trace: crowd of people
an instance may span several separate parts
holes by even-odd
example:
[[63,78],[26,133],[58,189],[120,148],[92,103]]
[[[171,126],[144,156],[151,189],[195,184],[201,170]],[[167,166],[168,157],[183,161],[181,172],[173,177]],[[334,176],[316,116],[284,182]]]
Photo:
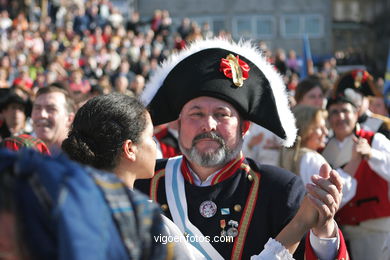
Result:
[[[288,259],[292,257],[311,259],[341,259],[349,254],[352,259],[387,259],[390,254],[390,128],[389,109],[383,99],[383,82],[361,68],[339,74],[336,57],[325,61],[305,78],[300,77],[302,62],[293,50],[270,50],[262,40],[255,47],[248,43],[235,44],[228,32],[213,33],[207,24],[200,26],[185,17],[176,29],[167,10],[156,10],[151,18],[146,20],[135,11],[127,21],[109,0],[65,1],[51,1],[45,17],[40,17],[43,12],[28,15],[13,1],[2,0],[0,6],[0,143],[11,150],[30,148],[53,158],[38,160],[35,154],[27,154],[21,159],[2,151],[0,170],[8,173],[0,179],[0,185],[10,188],[9,174],[19,179],[23,171],[11,166],[34,158],[44,165],[57,164],[67,169],[61,174],[68,177],[71,162],[62,157],[64,152],[71,160],[97,169],[98,173],[80,166],[106,197],[98,202],[101,207],[108,203],[116,223],[123,248],[105,252],[120,257],[129,253],[135,259],[146,257],[197,259]],[[162,246],[152,239],[158,234],[180,237],[186,236],[201,237],[232,236],[234,243],[175,243]],[[133,187],[141,190],[161,207],[163,215],[145,212],[143,208],[133,213],[119,207],[123,214],[118,216],[115,205],[134,205],[134,201],[149,204]],[[123,221],[126,216],[136,220],[142,214],[156,225],[142,224],[144,247],[133,241],[128,232],[136,236]],[[0,193],[0,221],[8,220],[13,208],[5,202],[10,193]],[[25,253],[15,236],[12,254],[22,257]],[[109,187],[122,187],[126,192],[114,191],[119,200],[111,204]],[[0,229],[0,242],[16,231]],[[41,169],[38,164],[30,164],[38,174],[47,173],[49,168]],[[99,171],[113,172],[115,176],[107,177]],[[16,197],[15,203],[26,203],[22,198]],[[68,244],[68,250],[81,250]],[[42,257],[45,253],[43,248],[36,256]],[[44,236],[60,238],[50,232]],[[35,238],[28,237],[27,245]]]

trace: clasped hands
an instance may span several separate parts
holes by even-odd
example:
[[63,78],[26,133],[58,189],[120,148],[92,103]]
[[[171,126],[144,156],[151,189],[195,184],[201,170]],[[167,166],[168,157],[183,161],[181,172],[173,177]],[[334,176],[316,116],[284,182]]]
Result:
[[339,208],[342,196],[342,181],[338,173],[330,168],[329,164],[324,164],[320,169],[319,175],[312,175],[312,183],[306,184],[307,195],[305,196],[297,213],[294,217],[275,238],[278,241],[293,255],[303,236],[311,229],[316,236],[320,238],[329,238],[336,237],[338,231],[337,226],[334,220],[334,216]]
[[295,218],[304,229],[311,229],[316,236],[322,238],[326,238],[335,237],[337,233],[337,225],[335,224],[334,217],[339,208],[342,197],[342,180],[338,173],[334,170],[332,170],[328,164],[324,164],[320,169],[319,175],[313,175],[311,179],[313,183],[309,183],[306,185],[307,193]]

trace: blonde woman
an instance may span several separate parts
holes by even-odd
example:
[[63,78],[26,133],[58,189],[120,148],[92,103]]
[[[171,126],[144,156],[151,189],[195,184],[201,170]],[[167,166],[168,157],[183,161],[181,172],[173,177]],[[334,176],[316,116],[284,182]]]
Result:
[[[328,130],[326,126],[327,111],[319,108],[305,105],[298,105],[292,109],[292,111],[296,119],[296,123],[298,130],[298,137],[293,147],[291,148],[283,148],[281,152],[280,161],[280,166],[293,172],[301,176],[302,180],[306,184],[311,182],[311,176],[315,174],[326,161],[324,157],[316,151],[323,149],[326,143],[326,138],[328,134]],[[341,206],[345,205],[354,195],[357,185],[356,180],[339,167],[337,171],[342,178],[344,183],[343,192],[343,197],[341,202]]]

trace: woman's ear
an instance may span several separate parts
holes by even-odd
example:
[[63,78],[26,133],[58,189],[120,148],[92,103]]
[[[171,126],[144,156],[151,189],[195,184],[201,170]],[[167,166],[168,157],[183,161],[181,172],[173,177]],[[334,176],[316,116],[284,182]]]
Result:
[[136,160],[136,155],[137,147],[130,139],[126,139],[128,140],[125,140],[122,146],[122,149],[124,158],[129,160],[134,161]]
[[242,136],[246,136],[245,135],[249,129],[250,125],[250,121],[245,120],[244,122],[243,120],[242,129]]

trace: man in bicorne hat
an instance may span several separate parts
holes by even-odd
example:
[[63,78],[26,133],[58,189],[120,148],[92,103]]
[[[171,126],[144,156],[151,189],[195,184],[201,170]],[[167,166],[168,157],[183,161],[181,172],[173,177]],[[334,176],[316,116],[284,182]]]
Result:
[[[140,98],[148,105],[154,125],[164,124],[178,119],[179,145],[183,156],[157,161],[155,176],[150,180],[136,182],[136,187],[149,194],[151,198],[159,203],[167,216],[171,218],[192,244],[209,259],[258,259],[290,259],[302,237],[307,231],[306,244],[306,259],[339,259],[348,257],[343,239],[333,219],[340,202],[342,185],[339,175],[325,166],[307,187],[309,195],[300,206],[306,192],[299,176],[279,168],[259,164],[252,160],[244,158],[241,150],[244,136],[251,122],[258,124],[274,133],[284,145],[291,146],[294,142],[296,135],[294,118],[289,108],[284,84],[278,73],[250,43],[237,44],[220,39],[195,42],[187,49],[171,57],[154,73]],[[303,259],[303,255],[296,255],[297,259]]]
[[329,123],[335,135],[330,138],[322,154],[333,168],[342,168],[356,180],[357,186],[352,198],[347,204],[340,209],[336,215],[337,222],[343,226],[342,228],[350,247],[349,247],[352,259],[357,260],[371,259],[388,260],[390,255],[390,189],[390,140],[380,133],[369,131],[358,127],[358,109],[353,101],[344,96],[339,96],[329,99],[327,106]]
[[368,131],[381,133],[390,139],[390,120],[388,117],[373,113],[369,109],[369,97],[371,96],[383,98],[383,95],[376,86],[373,77],[365,70],[356,69],[344,73],[335,84],[333,96],[338,96],[340,95],[345,96],[353,102],[357,109],[359,117],[358,122],[361,128]]

